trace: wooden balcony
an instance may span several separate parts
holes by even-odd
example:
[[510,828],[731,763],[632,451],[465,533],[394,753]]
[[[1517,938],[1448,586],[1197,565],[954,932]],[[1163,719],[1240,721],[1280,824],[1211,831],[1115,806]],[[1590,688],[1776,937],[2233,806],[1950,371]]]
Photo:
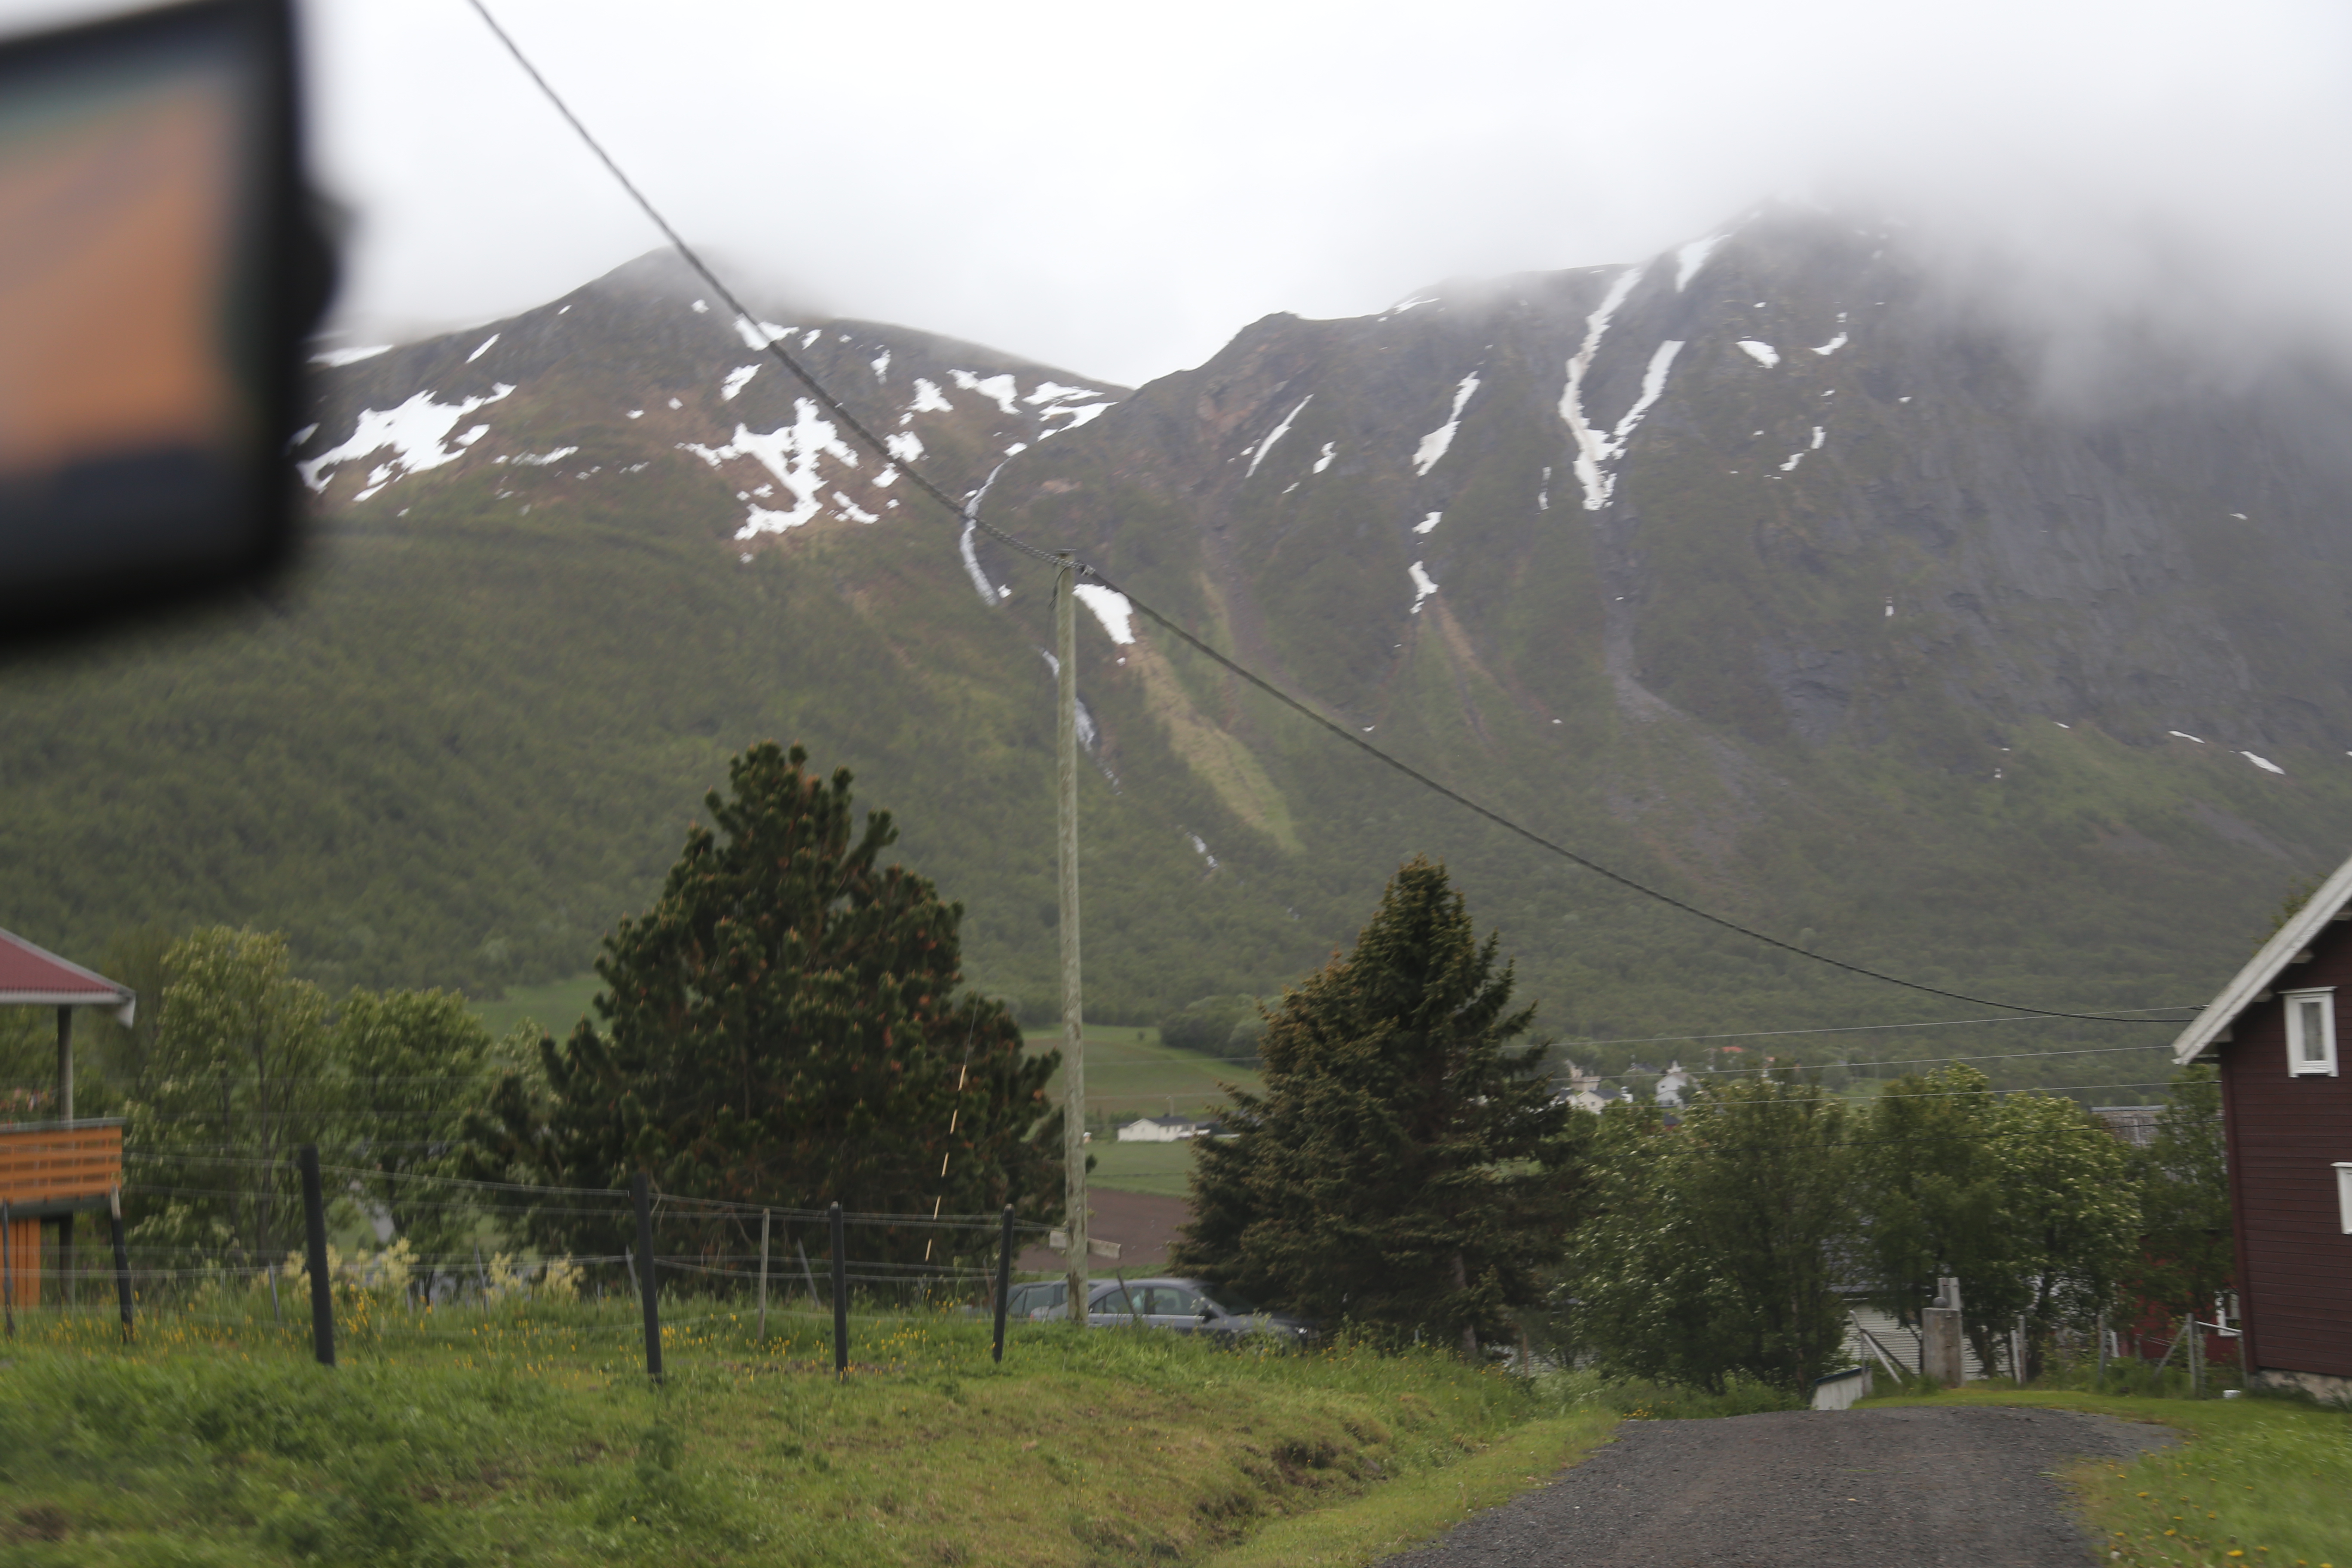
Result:
[[122,1121],[119,1119],[93,1119],[66,1121],[0,1123],[0,1196],[16,1220],[37,1220],[83,1212],[106,1212],[122,1177]]
[[37,1304],[41,1299],[41,1235],[44,1219],[60,1219],[79,1212],[108,1212],[121,1178],[121,1122],[120,1118],[43,1122],[0,1123],[0,1202],[6,1205],[5,1267],[0,1267],[0,1298],[11,1310]]

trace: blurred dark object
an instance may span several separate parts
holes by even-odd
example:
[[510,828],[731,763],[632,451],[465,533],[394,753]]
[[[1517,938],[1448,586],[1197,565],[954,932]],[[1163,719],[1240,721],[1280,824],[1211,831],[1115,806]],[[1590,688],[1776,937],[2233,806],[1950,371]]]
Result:
[[331,289],[332,255],[320,235],[302,184],[295,58],[289,0],[199,0],[0,44],[0,642],[18,643],[248,584],[286,560],[297,513],[285,452],[294,426],[303,342]]

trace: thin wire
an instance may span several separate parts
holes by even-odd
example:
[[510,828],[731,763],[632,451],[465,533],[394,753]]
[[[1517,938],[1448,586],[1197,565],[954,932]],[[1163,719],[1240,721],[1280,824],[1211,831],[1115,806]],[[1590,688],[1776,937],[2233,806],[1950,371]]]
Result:
[[[2068,1015],[2011,1015],[1980,1018],[1878,1024],[1671,1037],[1620,1037],[1586,1040],[1576,1039],[1555,1042],[1561,1048],[1617,1045],[1706,1042],[1709,1041],[1956,1026],[2012,1022],[2040,1021]],[[2165,1048],[2160,1045],[2092,1048],[2098,1050],[2138,1050]],[[2074,1049],[2030,1053],[2025,1056],[2084,1054]],[[2117,1015],[2169,1010],[2164,1008],[2116,1009]],[[2011,1059],[1989,1058],[1909,1058],[1920,1060]],[[2153,1022],[2169,1022],[2166,1020],[2140,1020]]]
[[[898,464],[915,488],[982,533],[1028,558],[1074,570],[1127,598],[1131,605],[1194,650],[1370,757],[1515,836],[1629,890],[1760,943],[1874,981],[1977,1005],[1999,1006],[2019,1014],[2098,1022],[2178,1025],[2185,1020],[2159,1020],[2033,1007],[1930,986],[1817,952],[1754,930],[1627,877],[1523,826],[1384,752],[1217,649],[1098,570],[1064,553],[1045,551],[988,523],[978,513],[978,490],[968,502],[958,502],[911,464]],[[877,456],[895,458],[882,441],[787,351],[762,331],[751,312],[629,177],[494,17],[483,0],[468,0],[473,8],[563,119],[692,269],[719,296],[774,358]]]

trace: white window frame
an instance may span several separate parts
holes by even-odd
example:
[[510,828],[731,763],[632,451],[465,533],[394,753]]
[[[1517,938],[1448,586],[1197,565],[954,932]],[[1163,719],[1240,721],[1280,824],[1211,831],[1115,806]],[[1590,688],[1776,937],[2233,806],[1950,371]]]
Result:
[[2342,1233],[2352,1236],[2352,1163],[2339,1162],[2334,1164],[2339,1205],[2339,1212]]
[[[2286,1013],[2284,1018],[2289,1076],[2338,1076],[2338,1059],[2333,988],[2307,988],[2279,994]],[[2324,1035],[2321,1059],[2306,1059],[2301,1030],[2301,1002],[2320,999],[2324,1004],[2320,1012]]]

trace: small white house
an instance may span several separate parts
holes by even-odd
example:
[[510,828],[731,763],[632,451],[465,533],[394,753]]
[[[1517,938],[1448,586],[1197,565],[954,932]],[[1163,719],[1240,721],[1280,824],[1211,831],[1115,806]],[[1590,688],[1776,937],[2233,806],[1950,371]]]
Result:
[[1117,1128],[1117,1141],[1171,1142],[1199,1138],[1209,1131],[1209,1124],[1186,1117],[1170,1115],[1140,1119]]
[[1678,1108],[1684,1105],[1690,1085],[1689,1075],[1677,1061],[1672,1063],[1666,1072],[1659,1078],[1654,1091],[1655,1102],[1663,1108]]

